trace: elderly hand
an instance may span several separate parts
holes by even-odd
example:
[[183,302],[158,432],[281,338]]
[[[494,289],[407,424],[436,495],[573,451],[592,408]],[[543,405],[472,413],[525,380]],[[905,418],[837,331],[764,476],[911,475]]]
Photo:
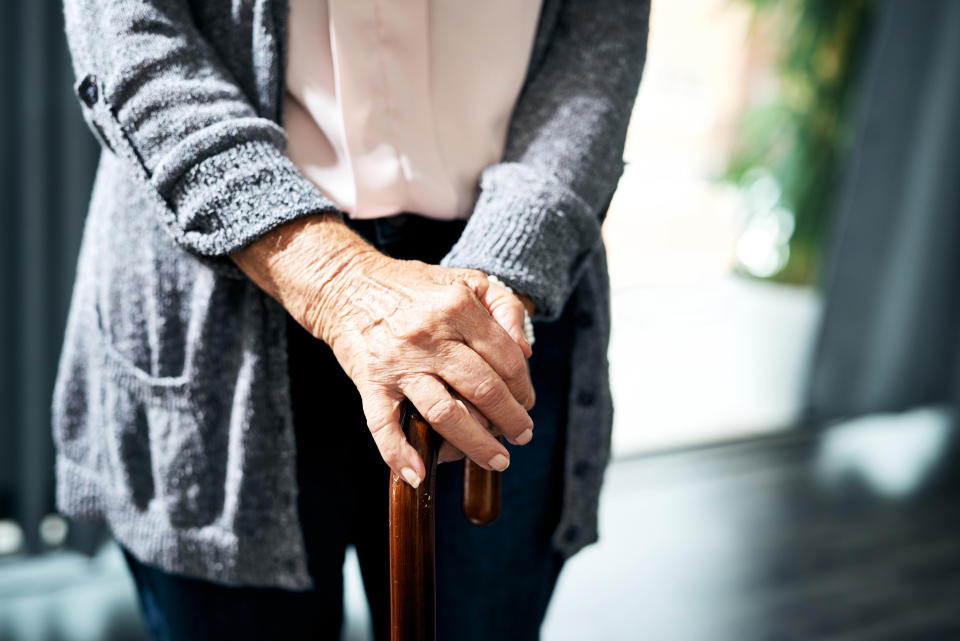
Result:
[[509,465],[509,451],[486,429],[488,424],[518,445],[531,441],[533,423],[526,411],[533,406],[534,393],[525,360],[532,353],[522,334],[523,303],[508,291],[489,282],[481,272],[392,259],[373,249],[334,215],[316,215],[292,222],[273,230],[232,257],[239,267],[269,294],[276,298],[303,327],[330,346],[340,364],[359,390],[368,426],[384,461],[411,485],[417,486],[426,473],[423,463],[404,437],[400,424],[400,408],[407,397],[436,431],[452,446],[486,469],[503,470]]

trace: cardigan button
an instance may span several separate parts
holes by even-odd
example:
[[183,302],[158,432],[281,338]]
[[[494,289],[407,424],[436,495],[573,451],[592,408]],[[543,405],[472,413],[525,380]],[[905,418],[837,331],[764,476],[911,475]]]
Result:
[[588,407],[593,405],[595,402],[595,396],[592,391],[586,390],[582,390],[578,392],[576,399],[579,405]]
[[592,327],[593,323],[593,319],[592,315],[586,312],[579,312],[575,317],[575,323],[577,327],[582,328],[587,328]]
[[589,461],[581,460],[575,463],[572,469],[572,472],[575,478],[582,480],[588,476],[592,467]]
[[92,108],[99,98],[99,91],[97,77],[92,74],[88,74],[81,81],[77,87],[77,93],[79,98],[88,108]]
[[579,536],[579,530],[576,526],[570,525],[564,530],[563,535],[563,539],[566,543],[570,544],[575,542]]

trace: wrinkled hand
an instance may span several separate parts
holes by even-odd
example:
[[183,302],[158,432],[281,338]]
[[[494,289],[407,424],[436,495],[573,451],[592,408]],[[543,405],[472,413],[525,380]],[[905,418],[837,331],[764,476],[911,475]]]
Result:
[[[487,307],[497,322],[514,338],[524,351],[524,355],[528,358],[532,355],[531,347],[525,336],[524,327],[524,310],[532,317],[535,310],[535,303],[528,297],[520,294],[512,295],[510,291],[491,283],[491,294],[488,298],[490,302]],[[451,445],[448,441],[444,441],[441,446],[438,458],[440,463],[464,459],[464,454]],[[475,419],[483,426],[496,435],[500,432],[469,402],[464,401],[467,408]],[[518,298],[522,306],[515,304]]]
[[316,337],[326,341],[360,393],[367,422],[382,457],[393,470],[415,486],[425,477],[424,464],[401,432],[400,413],[403,400],[408,398],[437,432],[450,444],[447,455],[458,450],[486,469],[504,470],[509,463],[509,452],[491,433],[491,428],[518,445],[531,441],[533,423],[526,411],[534,404],[534,393],[525,360],[531,352],[522,332],[523,305],[518,298],[503,288],[490,283],[481,272],[392,259],[374,250],[333,215],[307,217],[280,227],[232,256],[235,261],[254,281],[283,304],[293,317]]

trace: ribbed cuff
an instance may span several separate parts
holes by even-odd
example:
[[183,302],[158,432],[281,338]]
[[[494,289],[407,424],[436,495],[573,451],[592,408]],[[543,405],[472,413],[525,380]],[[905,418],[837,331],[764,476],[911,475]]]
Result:
[[283,133],[272,123],[265,125],[263,119],[248,119],[248,122],[232,123],[230,131],[208,131],[184,141],[172,156],[177,161],[159,165],[150,180],[173,211],[176,241],[187,249],[204,256],[224,256],[245,246],[273,228],[307,214],[325,212],[340,213],[332,201],[323,196],[297,169],[283,151]]
[[483,172],[480,185],[481,191],[473,212],[461,237],[441,263],[445,266],[477,269],[500,278],[517,292],[527,295],[536,303],[535,317],[539,320],[552,320],[558,317],[577,280],[584,261],[600,241],[600,223],[597,214],[580,198],[561,183],[518,163],[503,163],[492,166]]

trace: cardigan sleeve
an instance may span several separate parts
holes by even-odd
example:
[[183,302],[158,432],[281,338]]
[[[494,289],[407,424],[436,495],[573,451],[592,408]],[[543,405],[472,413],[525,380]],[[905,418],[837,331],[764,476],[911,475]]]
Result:
[[600,242],[600,224],[623,168],[622,156],[628,121],[638,89],[645,58],[650,0],[566,0],[556,16],[541,15],[541,30],[548,28],[550,32],[537,36],[550,38],[542,55],[533,62],[514,110],[502,161],[483,170],[478,199],[462,236],[441,263],[448,266],[474,268],[500,277],[515,290],[531,297],[536,304],[536,317],[549,320],[558,316],[575,286],[583,264]]
[[[64,0],[67,39],[77,80],[75,88],[86,120],[105,150],[118,156],[146,189],[165,227],[180,246],[196,255],[220,257],[242,247],[272,228],[302,215],[324,211],[337,212],[336,206],[301,175],[285,154],[286,137],[282,128],[261,113],[268,101],[246,94],[197,27],[186,0]],[[275,56],[276,37],[264,36],[252,57]],[[252,33],[270,32],[269,17],[250,15]]]

